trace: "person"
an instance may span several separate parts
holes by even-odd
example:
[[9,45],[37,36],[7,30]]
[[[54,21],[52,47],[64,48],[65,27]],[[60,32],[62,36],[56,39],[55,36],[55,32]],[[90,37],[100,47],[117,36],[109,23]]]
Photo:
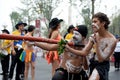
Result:
[[91,54],[89,56],[89,63],[90,61],[89,68],[89,75],[91,75],[93,70],[95,69],[93,68],[97,65],[93,65],[96,53],[96,45],[94,44],[91,50]]
[[[86,57],[79,56],[75,55],[67,50],[63,50],[65,51],[61,54],[61,60],[59,66],[56,70],[54,76],[53,75],[52,80],[88,80],[88,78],[86,72],[85,73],[84,69],[87,69],[87,65],[85,64],[87,64],[86,59]],[[84,25],[79,25],[79,26],[78,30],[74,31],[74,35],[72,39],[71,38],[71,42],[77,42],[76,45],[72,46],[70,47],[72,47],[79,50],[80,48],[81,50],[84,46],[82,45],[84,45],[86,36],[88,32],[87,27]],[[56,50],[60,47],[59,46],[58,44],[52,44],[35,42],[34,45],[46,50]]]
[[[1,74],[3,74],[3,79],[1,80],[8,80],[8,75],[9,67],[9,63],[11,50],[12,41],[10,40],[3,40],[2,45],[0,49],[5,50],[7,51],[7,55],[1,60],[2,72]],[[4,29],[3,28],[2,33],[6,34],[10,34],[10,33],[7,29]]]
[[[28,75],[29,67],[31,64],[31,72],[32,80],[35,80],[35,62],[36,54],[34,52],[34,46],[30,44],[32,43],[29,41],[24,41],[23,45],[24,43],[24,50],[26,54],[25,57],[25,69],[24,76],[25,76],[24,80],[28,80]],[[28,30],[28,33],[24,36],[33,36],[33,35],[35,28],[33,25],[30,25],[28,28],[27,32]]]
[[72,26],[71,24],[67,30],[68,34],[66,34],[65,39],[65,40],[69,41],[73,36],[73,32],[75,28],[73,25]]
[[[54,18],[50,21],[49,25],[49,29],[50,31],[48,37],[48,38],[56,40],[61,40],[62,37],[61,36],[59,30],[61,26],[60,24],[63,20],[62,19]],[[55,50],[56,51],[48,51],[48,53],[46,55],[46,59],[49,65],[50,62],[52,65],[52,77],[54,74],[55,70],[58,66],[60,61],[58,54],[59,53]]]
[[115,70],[119,70],[120,62],[120,37],[116,37],[117,41],[116,47],[115,48],[113,56],[114,55],[115,62],[114,63]]
[[[11,59],[12,62],[11,63],[9,76],[9,80],[12,80],[14,72],[14,69],[16,65],[16,73],[15,80],[21,80],[25,77],[23,77],[24,75],[24,62],[21,62],[19,59],[19,57],[23,50],[22,45],[23,40],[15,40],[13,41],[12,50],[12,56],[11,54],[12,61]],[[23,32],[24,28],[24,27],[28,24],[21,21],[19,21],[15,26],[16,30],[12,32],[13,35],[24,36]]]
[[84,48],[85,49],[80,50],[76,50],[72,48],[67,45],[65,47],[71,52],[77,55],[84,56],[88,55],[94,44],[95,44],[96,48],[96,53],[95,58],[93,63],[95,63],[92,65],[95,65],[91,75],[90,74],[89,80],[108,80],[108,74],[110,66],[110,61],[109,63],[110,57],[114,51],[116,44],[116,39],[113,34],[111,34],[108,30],[108,26],[110,23],[110,22],[106,14],[99,12],[95,14],[94,14],[92,18],[92,29],[94,33],[94,34],[91,35],[87,44]]

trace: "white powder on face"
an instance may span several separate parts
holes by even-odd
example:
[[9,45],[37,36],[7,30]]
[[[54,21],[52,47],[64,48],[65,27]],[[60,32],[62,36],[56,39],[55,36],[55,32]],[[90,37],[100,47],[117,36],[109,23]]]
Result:
[[99,26],[97,24],[93,23],[92,22],[92,26],[95,26],[98,30],[99,28]]

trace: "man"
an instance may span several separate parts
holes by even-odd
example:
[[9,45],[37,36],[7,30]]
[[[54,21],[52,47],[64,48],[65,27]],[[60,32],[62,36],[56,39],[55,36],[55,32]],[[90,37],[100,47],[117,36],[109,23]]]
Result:
[[[0,49],[3,50],[7,51],[7,55],[4,57],[3,58],[1,61],[2,69],[3,73],[2,71],[3,76],[3,80],[8,80],[8,74],[9,66],[9,62],[11,50],[11,48],[10,48],[12,44],[12,41],[10,40],[3,40],[2,45],[2,47]],[[10,33],[7,29],[3,29],[2,32],[2,33],[6,34],[10,34]]]
[[[61,59],[59,67],[56,71],[52,79],[53,80],[88,80],[87,77],[87,76],[84,70],[86,67],[84,64],[85,64],[86,58],[81,56],[76,55],[72,53],[67,50],[66,50],[60,55],[61,57]],[[80,50],[82,49],[84,44],[85,44],[85,39],[88,32],[87,31],[87,27],[84,25],[79,25],[79,27],[77,31],[74,31],[74,35],[72,39],[70,41],[74,42],[77,44],[74,46],[70,46],[76,49]],[[60,47],[59,46],[58,44],[51,44],[43,43],[35,42],[35,46],[37,46],[47,50],[56,50]]]
[[84,49],[80,50],[76,50],[72,48],[67,45],[66,46],[67,49],[71,52],[77,55],[85,56],[88,55],[94,44],[96,46],[95,49],[96,47],[96,52],[94,60],[95,61],[91,64],[95,65],[91,75],[89,79],[90,80],[108,80],[108,74],[110,66],[109,59],[110,61],[110,57],[114,51],[116,44],[116,39],[113,34],[111,34],[108,30],[108,26],[110,23],[110,22],[106,14],[99,12],[95,14],[92,18],[92,28],[94,33],[90,38],[87,45],[86,45]]
[[[13,41],[12,50],[12,61],[10,69],[9,78],[9,80],[11,80],[13,77],[14,69],[16,65],[16,73],[15,80],[19,80],[23,79],[24,73],[24,62],[21,62],[19,59],[19,57],[23,50],[22,46],[22,42],[24,41],[21,40],[15,40]],[[23,32],[24,28],[27,24],[22,22],[21,20],[20,22],[18,22],[15,26],[16,30],[11,33],[14,35],[23,36],[24,35]]]

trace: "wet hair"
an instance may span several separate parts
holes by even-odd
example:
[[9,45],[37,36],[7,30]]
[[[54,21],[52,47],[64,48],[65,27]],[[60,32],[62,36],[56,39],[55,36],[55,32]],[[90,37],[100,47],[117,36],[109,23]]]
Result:
[[35,28],[35,26],[31,25],[28,27],[28,32],[32,32]]
[[99,18],[97,19],[101,21],[99,22],[105,22],[105,26],[104,24],[105,29],[108,29],[108,26],[110,23],[109,19],[106,14],[99,12],[95,14],[94,14],[92,18],[92,19],[95,18]]
[[87,38],[86,37],[88,33],[88,29],[86,25],[79,25],[77,26],[78,30],[77,30],[83,37]]

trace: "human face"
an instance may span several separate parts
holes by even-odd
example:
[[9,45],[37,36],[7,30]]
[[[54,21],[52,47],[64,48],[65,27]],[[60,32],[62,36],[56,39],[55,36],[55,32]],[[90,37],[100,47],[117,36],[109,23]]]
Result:
[[99,20],[97,19],[99,18],[93,18],[92,23],[92,28],[93,32],[98,32],[101,26],[101,24]]
[[22,24],[20,25],[19,26],[19,30],[22,30],[20,31],[24,30],[24,25]]
[[70,32],[73,33],[74,32],[74,28],[70,29]]
[[60,29],[61,28],[61,24],[58,24],[57,28]]
[[81,42],[82,41],[82,37],[80,33],[78,31],[74,31],[73,34],[74,34],[73,37],[73,41]]

